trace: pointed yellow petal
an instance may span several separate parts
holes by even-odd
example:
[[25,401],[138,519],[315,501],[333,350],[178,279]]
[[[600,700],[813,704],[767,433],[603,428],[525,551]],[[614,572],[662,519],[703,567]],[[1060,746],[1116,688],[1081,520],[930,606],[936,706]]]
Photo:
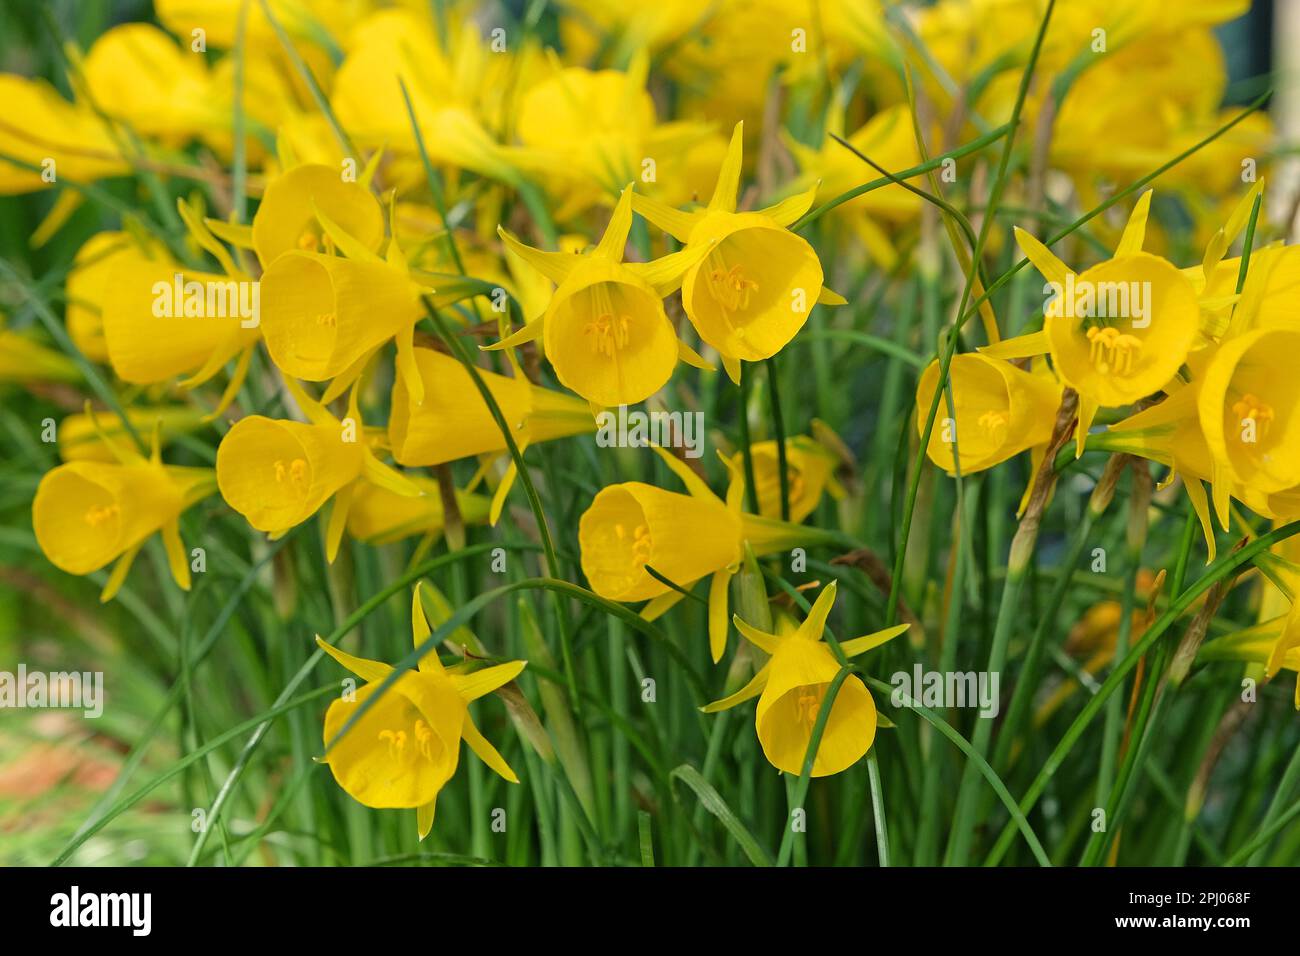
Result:
[[679,339],[678,344],[678,354],[679,360],[693,367],[705,370],[711,371],[715,370],[715,366],[710,363],[691,347]]
[[1027,258],[1049,282],[1056,283],[1059,287],[1064,288],[1067,275],[1071,272],[1042,242],[1017,226],[1014,231],[1018,243]]
[[373,683],[383,680],[393,669],[389,664],[353,656],[324,641],[318,634],[315,641],[319,647],[345,668],[368,683]]
[[846,298],[830,289],[823,286],[820,292],[817,301],[818,304],[833,306],[845,305],[848,301]]
[[743,158],[743,121],[736,124],[727,152],[720,170],[714,192],[708,204],[708,209],[732,212],[736,211]]
[[1133,255],[1142,251],[1151,198],[1153,190],[1148,189],[1140,197],[1131,214],[1115,252],[1114,258],[1121,258]]
[[789,197],[761,210],[760,214],[772,219],[782,226],[788,226],[797,221],[811,208],[820,185],[819,181],[806,190]]
[[675,590],[671,590],[648,601],[638,614],[646,622],[653,622],[682,600],[687,595]]
[[1046,331],[1039,331],[1004,340],[995,344],[978,348],[980,354],[993,358],[1008,360],[1012,359],[1029,358],[1046,354],[1050,351]]
[[738,691],[726,697],[708,704],[700,709],[705,713],[714,713],[729,709],[752,698],[761,694],[767,684],[771,665],[769,660],[745,686]]
[[901,624],[867,635],[840,642],[840,646],[846,656],[850,658],[866,652],[885,643],[908,630],[911,624]]
[[692,213],[679,210],[652,198],[639,194],[634,194],[632,198],[632,209],[657,227],[683,243],[688,241],[690,234],[700,217],[698,212]]
[[799,628],[800,635],[811,640],[820,640],[837,592],[837,581],[831,581],[821,592],[812,607],[808,615]]
[[471,701],[482,697],[509,682],[525,669],[527,662],[520,660],[484,668],[467,675],[459,674],[451,675],[458,692],[464,699]]
[[580,256],[570,253],[549,252],[526,245],[502,227],[498,227],[498,233],[506,245],[521,259],[556,284],[561,283],[581,260]]
[[1078,400],[1076,428],[1075,432],[1076,446],[1076,458],[1081,457],[1085,449],[1086,442],[1091,426],[1099,408],[1099,404],[1096,400],[1079,394]]
[[1200,523],[1207,547],[1207,565],[1215,560],[1217,550],[1214,530],[1208,500],[1202,482],[1196,478],[1184,475],[1184,485],[1191,503]]
[[435,817],[436,797],[417,808],[417,822],[418,840],[423,841],[431,831]]
[[347,518],[356,484],[354,481],[340,489],[336,494],[334,498],[327,527],[326,540],[327,563],[332,564],[336,558],[347,523]]
[[481,733],[477,728],[467,711],[462,728],[462,736],[473,752],[490,768],[510,783],[519,783],[519,779],[497,750]]
[[109,576],[100,595],[100,603],[106,603],[114,598],[124,583],[134,560],[142,545],[138,544],[122,554]]
[[711,655],[714,663],[719,663],[725,651],[727,635],[727,620],[729,589],[731,573],[724,568],[714,574],[710,584],[708,602],[708,629]]
[[704,481],[683,461],[661,447],[656,445],[652,447],[655,452],[668,467],[683,483],[692,496],[703,500],[721,503],[720,499],[715,495]]
[[632,201],[633,187],[629,184],[622,192],[603,235],[592,255],[616,262],[622,262],[632,222]]
[[777,635],[768,633],[755,628],[744,621],[737,615],[733,615],[732,620],[733,624],[741,634],[761,649],[770,654],[774,653],[781,639]]
[[191,583],[190,568],[188,557],[179,530],[179,520],[173,520],[163,525],[161,531],[171,573],[176,583],[183,590],[190,590]]
[[481,346],[481,349],[489,351],[513,348],[541,338],[544,332],[544,317],[529,322],[521,328],[504,339],[492,344]]
[[725,370],[728,376],[734,384],[739,385],[741,373],[741,361],[731,356],[724,355],[720,355]]

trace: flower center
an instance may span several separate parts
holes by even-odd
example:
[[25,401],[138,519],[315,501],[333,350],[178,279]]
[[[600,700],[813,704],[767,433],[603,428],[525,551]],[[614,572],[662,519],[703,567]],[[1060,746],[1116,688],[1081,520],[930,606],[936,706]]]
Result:
[[118,504],[114,504],[101,507],[93,507],[86,512],[84,516],[84,520],[90,527],[95,528],[117,516],[120,510]]
[[810,727],[814,725],[824,696],[824,687],[819,686],[800,688],[796,702],[796,706],[799,720]]
[[630,555],[633,566],[639,569],[645,566],[649,562],[652,552],[653,543],[648,526],[644,524],[637,525],[629,535],[627,528],[624,524],[618,522],[615,526],[615,533],[620,543],[630,546]]
[[316,316],[316,323],[321,326],[336,327],[337,323],[337,317],[336,313],[330,312],[328,313],[321,313]]
[[306,482],[307,464],[306,459],[296,458],[286,465],[285,460],[275,460],[274,465],[275,479],[277,483],[283,484],[287,480],[296,487]]
[[1090,360],[1101,374],[1127,375],[1131,373],[1136,356],[1142,351],[1142,341],[1135,336],[1122,333],[1116,328],[1109,326],[1102,327],[1094,326],[1087,330],[1087,338],[1091,345],[1090,352]]
[[590,345],[593,353],[612,359],[616,352],[627,346],[630,336],[631,317],[625,314],[617,315],[611,312],[605,312],[586,323],[583,333],[591,337]]
[[323,250],[328,254],[335,254],[335,247],[333,241],[330,237],[314,227],[308,226],[301,233],[297,242],[297,249],[308,252],[318,252]]
[[1009,419],[1005,412],[997,410],[988,410],[981,415],[978,420],[979,426],[988,437],[995,437],[998,431],[1005,428]]
[[404,730],[385,729],[379,732],[376,738],[386,745],[389,757],[397,761],[412,760],[421,758],[433,763],[437,756],[435,750],[439,740],[428,725],[422,719],[415,719],[410,735]]
[[1251,393],[1246,393],[1232,406],[1233,412],[1237,415],[1242,426],[1238,435],[1239,440],[1246,443],[1257,441],[1265,436],[1275,416],[1273,408]]

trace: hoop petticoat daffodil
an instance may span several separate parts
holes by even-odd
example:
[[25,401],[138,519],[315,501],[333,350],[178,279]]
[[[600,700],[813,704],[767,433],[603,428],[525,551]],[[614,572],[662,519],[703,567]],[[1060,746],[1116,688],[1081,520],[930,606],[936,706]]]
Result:
[[53,469],[41,479],[32,506],[33,526],[38,544],[51,562],[67,574],[87,575],[118,559],[100,595],[101,603],[111,600],[123,584],[134,559],[145,541],[155,533],[161,533],[173,579],[185,591],[190,587],[190,560],[179,533],[179,516],[186,509],[216,491],[213,469],[163,465],[161,460],[159,435],[156,426],[149,459],[100,431],[99,440],[113,452],[114,462],[87,460],[68,462]]
[[311,398],[289,377],[284,382],[308,419],[307,423],[252,415],[239,420],[224,437],[217,451],[216,474],[222,497],[254,527],[277,538],[315,514],[328,499],[335,498],[326,533],[327,559],[332,563],[338,551],[356,484],[363,478],[401,495],[419,496],[423,490],[393,468],[380,462],[365,441],[355,387],[349,398],[348,420],[340,421],[321,404]]
[[[755,719],[756,732],[767,760],[777,769],[790,774],[801,774],[817,717],[827,692],[841,666],[822,639],[826,622],[835,598],[837,586],[833,581],[823,589],[803,623],[778,635],[758,630],[735,615],[732,620],[741,634],[771,657],[745,687],[735,693],[701,708],[706,714],[726,710],[759,695]],[[842,772],[866,754],[873,744],[877,726],[877,713],[873,698],[861,678],[848,673],[835,696],[812,767],[811,776],[820,777]],[[862,654],[905,632],[911,625],[902,624],[838,644],[846,658]]]
[[384,221],[382,207],[367,187],[373,169],[369,166],[353,181],[344,180],[340,168],[319,164],[301,164],[272,179],[268,185],[253,220],[248,238],[265,272],[281,254],[289,251],[334,253],[334,241],[316,216],[318,209],[364,249],[376,254],[384,242]]
[[[802,522],[820,503],[823,493],[828,490],[836,498],[844,498],[845,490],[835,478],[835,469],[840,460],[834,451],[814,438],[806,435],[796,435],[786,439],[787,484],[789,497],[790,522]],[[782,514],[780,472],[778,448],[775,439],[751,444],[751,456],[760,515],[778,520]],[[729,466],[732,475],[743,475],[743,451],[738,451],[731,456]]]
[[[959,468],[962,475],[982,471],[1030,449],[1033,460],[1030,475],[1036,474],[1038,464],[1052,438],[1055,419],[1062,397],[1063,388],[1041,358],[1033,371],[1026,371],[1010,363],[977,352],[954,355],[948,372],[952,391],[952,422],[947,422],[950,412],[944,395],[939,400],[941,426],[932,429],[927,453],[932,462],[952,474]],[[933,360],[919,378],[915,396],[918,409],[927,409],[932,402],[938,382],[939,362]],[[924,434],[924,412],[917,417],[918,432]]]
[[423,383],[414,365],[414,328],[423,311],[420,295],[434,291],[415,279],[396,240],[390,240],[384,259],[337,223],[318,205],[312,205],[324,236],[342,256],[295,249],[279,253],[262,277],[263,333],[271,359],[286,375],[314,382],[333,380],[322,399],[328,403],[358,379],[375,352],[390,340],[396,340],[398,366],[406,375],[411,395],[417,404],[423,401]]
[[623,254],[632,221],[632,186],[625,188],[599,243],[590,254],[548,252],[525,245],[503,228],[497,230],[510,250],[557,285],[543,314],[489,349],[513,347],[541,338],[544,352],[561,383],[597,407],[637,403],[658,391],[668,380],[679,359],[700,368],[712,367],[679,339],[664,310],[662,298],[677,288],[686,270],[707,252],[706,247],[680,251],[649,263],[624,263]]
[[[233,401],[246,375],[251,354],[261,334],[259,317],[241,317],[239,306],[246,300],[239,284],[255,285],[250,276],[237,267],[230,255],[204,223],[197,209],[179,198],[177,208],[193,240],[218,261],[226,275],[188,269],[168,257],[150,258],[134,248],[116,258],[103,287],[103,329],[109,362],[120,379],[133,384],[155,384],[190,372],[182,387],[195,388],[215,376],[234,357],[239,359],[216,409],[208,417],[215,418]],[[208,314],[210,302],[217,314]]]
[[[1076,275],[1036,238],[1017,227],[1015,233],[1022,251],[1048,281],[1053,297],[1043,330],[980,349],[985,355],[1006,360],[1050,353],[1054,369],[1064,383],[1079,392],[1075,455],[1082,455],[1090,427],[1099,408],[1124,406],[1161,390],[1176,376],[1198,336],[1200,314],[1196,292],[1188,277],[1164,259],[1141,251],[1152,191],[1148,191],[1137,201],[1113,257]],[[1133,311],[1130,294],[1146,296],[1146,316],[1137,322],[1132,316],[1096,315],[1107,290],[1121,288]],[[1092,307],[1082,298],[1084,315],[1077,314],[1074,292],[1092,297]]]
[[[466,705],[513,680],[527,665],[521,660],[467,671],[464,664],[445,668],[432,648],[420,658],[417,670],[406,672],[340,737],[345,725],[394,670],[389,664],[349,655],[316,637],[318,646],[348,670],[365,681],[350,699],[333,700],[325,714],[323,735],[326,749],[323,759],[341,788],[360,803],[375,809],[417,808],[418,835],[421,840],[432,830],[438,793],[457,771],[462,738],[479,759],[510,783],[519,783],[518,777],[474,723]],[[419,584],[413,592],[412,631],[418,649],[433,633],[421,606]]]
[[[436,481],[420,475],[408,475],[408,479],[424,493],[418,497],[402,494],[364,479],[358,482],[349,507],[347,529],[352,538],[376,545],[383,545],[417,534],[424,535],[411,561],[418,562],[426,551],[441,537],[446,525],[446,521],[440,487]],[[461,520],[466,526],[486,523],[492,502],[486,496],[456,489],[455,496]]]
[[639,194],[633,197],[633,209],[684,244],[683,253],[697,253],[682,279],[682,300],[686,314],[703,340],[718,350],[729,376],[738,383],[741,361],[759,361],[777,354],[805,324],[814,304],[844,304],[845,299],[823,287],[823,269],[810,243],[786,229],[811,207],[817,186],[758,212],[736,212],[742,160],[743,123],[737,123],[712,196],[705,209],[681,211]]
[[579,521],[580,564],[594,592],[606,599],[623,602],[649,601],[640,614],[649,621],[659,616],[685,596],[651,574],[647,567],[685,590],[704,577],[711,577],[709,593],[709,643],[714,662],[720,661],[726,645],[729,580],[738,568],[747,542],[757,556],[815,541],[815,529],[741,511],[745,480],[733,470],[725,502],[714,494],[697,474],[675,457],[655,445],[656,453],[689,490],[685,495],[635,481],[606,486],[596,496]]
[[[412,400],[404,371],[397,369],[392,390],[388,437],[394,459],[404,466],[433,466],[472,456],[488,456],[488,464],[507,452],[507,443],[467,369],[458,359],[434,349],[416,348],[415,365],[425,384],[425,401],[418,405]],[[480,368],[479,374],[503,415],[521,453],[530,444],[594,431],[596,425],[588,403],[562,392],[537,386],[520,376],[511,378]],[[515,465],[511,461],[494,497],[490,519],[494,526],[515,476]]]

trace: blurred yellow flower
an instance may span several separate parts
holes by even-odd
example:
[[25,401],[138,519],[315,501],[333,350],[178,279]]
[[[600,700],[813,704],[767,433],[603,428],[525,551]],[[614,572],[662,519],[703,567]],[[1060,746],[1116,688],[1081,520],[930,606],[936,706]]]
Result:
[[182,589],[190,589],[190,557],[180,537],[179,514],[217,489],[212,469],[163,465],[156,430],[149,459],[102,433],[100,437],[113,451],[115,461],[79,460],[60,465],[41,478],[32,506],[33,526],[38,544],[52,563],[65,572],[77,575],[90,574],[117,559],[101,594],[101,601],[110,601],[123,584],[137,553],[151,535],[161,533],[173,578]]

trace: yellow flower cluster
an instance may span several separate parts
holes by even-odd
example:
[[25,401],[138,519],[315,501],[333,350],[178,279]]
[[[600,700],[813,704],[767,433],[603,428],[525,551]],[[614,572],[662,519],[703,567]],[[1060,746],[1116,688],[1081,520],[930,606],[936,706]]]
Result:
[[[861,268],[893,270],[919,245],[934,250],[923,193],[893,181],[867,191],[864,155],[892,172],[913,168],[1017,116],[1044,146],[1035,161],[1070,179],[1080,201],[1138,177],[1217,127],[1226,71],[1210,30],[1246,5],[1225,0],[1171,12],[1152,2],[1063,3],[1043,42],[1039,73],[1071,81],[1034,87],[1019,112],[1014,94],[1044,6],[1037,0],[941,0],[896,19],[892,4],[838,0],[558,4],[563,57],[535,38],[480,28],[471,5],[287,0],[258,3],[155,0],[159,23],[118,25],[68,57],[71,101],[42,81],[0,74],[0,193],[22,193],[71,183],[39,229],[42,240],[64,228],[101,179],[180,177],[199,185],[90,236],[75,254],[65,285],[67,336],[82,359],[111,371],[114,414],[88,406],[59,425],[60,464],[42,477],[31,508],[36,540],[54,566],[78,576],[112,567],[101,599],[114,597],[145,541],[160,533],[175,583],[190,587],[190,560],[179,534],[183,513],[215,493],[253,529],[277,539],[321,514],[326,560],[334,562],[346,538],[376,546],[420,535],[420,555],[452,524],[498,523],[524,450],[591,434],[600,411],[662,396],[683,362],[724,388],[795,342],[818,306],[840,306]],[[1237,197],[1239,157],[1262,151],[1271,130],[1255,116],[1159,184],[1194,204],[1195,232],[1231,212],[1190,269],[1145,249],[1152,192],[1140,195],[1108,258],[1077,272],[1022,228],[1015,239],[1051,289],[1041,330],[989,344],[922,369],[915,390],[920,435],[931,403],[942,402],[926,453],[944,471],[970,475],[1029,451],[1037,471],[1067,390],[1077,396],[1076,455],[1093,442],[1164,464],[1188,491],[1214,558],[1214,520],[1227,529],[1233,499],[1271,521],[1300,518],[1300,314],[1294,305],[1298,247],[1268,244],[1232,259],[1264,182]],[[711,713],[757,697],[756,734],[772,766],[799,775],[828,690],[849,660],[905,631],[904,624],[837,644],[822,640],[837,588],[827,583],[801,624],[779,609],[773,634],[729,613],[733,580],[745,561],[830,539],[803,524],[840,484],[846,449],[822,426],[813,433],[755,442],[722,458],[731,482],[721,496],[686,461],[655,448],[686,493],[634,480],[599,486],[577,523],[580,568],[598,600],[633,603],[653,622],[707,578],[707,643],[714,663],[724,659],[731,625],[768,659],[744,688],[703,709]],[[421,839],[431,830],[437,795],[457,769],[460,740],[507,781],[518,778],[472,723],[467,704],[518,677],[525,663],[444,666],[432,651],[403,673],[320,642],[322,649],[366,683],[325,713],[326,761],[341,787],[366,806],[416,808]],[[866,754],[876,738],[877,709],[864,681],[848,673],[825,719],[811,774],[840,773]],[[81,385],[81,366],[31,335],[0,330],[0,379]],[[164,464],[163,446],[219,432],[209,468]],[[1278,625],[1267,667],[1293,666],[1300,638],[1300,599]],[[783,101],[825,116],[793,133],[778,121]],[[836,256],[821,255],[799,229],[812,210]],[[411,615],[417,648],[431,636],[417,585]],[[924,74],[903,68],[913,42],[933,52]],[[457,489],[446,466],[476,458],[474,478]],[[828,314],[848,326],[861,318],[845,308]],[[1096,150],[1100,132],[1123,148]],[[1150,99],[1116,93],[1140,84]],[[1174,236],[1152,241],[1171,257]]]

